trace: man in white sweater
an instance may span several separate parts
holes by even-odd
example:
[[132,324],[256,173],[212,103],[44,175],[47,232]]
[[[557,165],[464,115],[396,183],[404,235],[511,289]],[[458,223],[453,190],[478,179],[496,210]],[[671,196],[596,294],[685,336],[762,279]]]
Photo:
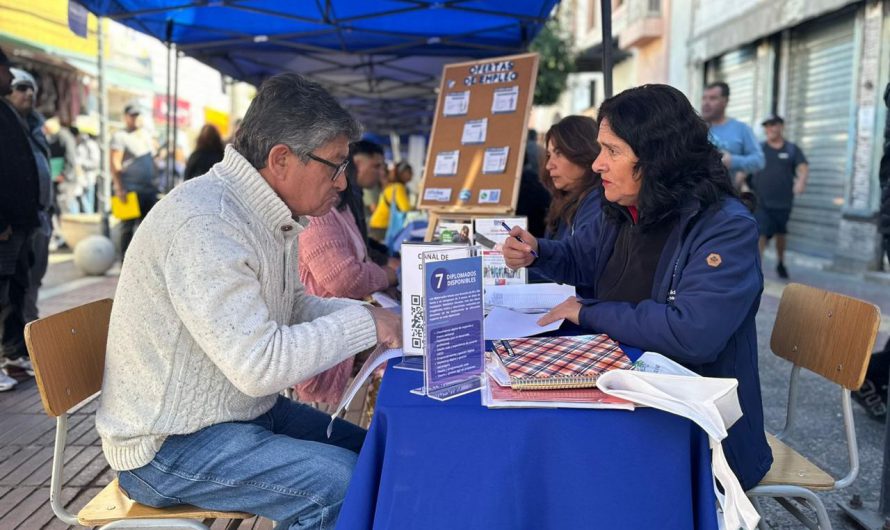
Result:
[[251,104],[233,143],[211,171],[178,187],[152,209],[132,241],[123,266],[111,318],[102,397],[96,420],[106,458],[119,475],[120,485],[133,500],[157,507],[188,503],[207,509],[246,511],[279,521],[279,528],[333,528],[366,431],[339,420],[331,440],[324,435],[328,417],[314,409],[282,398],[277,393],[377,344],[400,346],[400,320],[391,313],[348,300],[318,298],[304,294],[298,272],[298,236],[309,216],[323,215],[334,206],[342,189],[349,142],[357,139],[361,128],[347,112],[318,85],[292,73],[268,79]]

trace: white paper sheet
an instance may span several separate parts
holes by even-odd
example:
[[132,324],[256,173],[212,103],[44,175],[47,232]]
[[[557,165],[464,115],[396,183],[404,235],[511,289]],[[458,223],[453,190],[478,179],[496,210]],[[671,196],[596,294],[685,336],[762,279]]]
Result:
[[435,161],[434,172],[434,176],[453,176],[457,174],[459,159],[459,151],[456,150],[452,151],[445,151],[437,153]]
[[634,370],[649,373],[656,373],[695,377],[701,377],[700,375],[686,368],[661,354],[654,352],[648,351],[643,353],[633,365]]
[[446,93],[443,112],[444,116],[457,116],[466,115],[468,108],[470,95],[470,91],[465,91],[461,92],[456,92]]
[[490,286],[486,286],[484,302],[486,307],[502,307],[525,312],[535,311],[544,313],[575,294],[575,288],[571,286],[552,283],[538,283],[536,284],[514,284]]
[[451,195],[451,189],[447,188],[426,188],[424,191],[424,200],[430,201],[443,202],[449,202]]
[[537,321],[543,315],[539,313],[526,313],[514,311],[500,307],[494,307],[485,319],[483,324],[485,340],[491,340],[528,337],[558,329],[563,322],[561,319],[546,326],[538,326]]
[[509,151],[509,146],[503,147],[494,147],[485,149],[483,165],[483,174],[495,174],[502,173],[505,171],[508,159]]
[[378,304],[379,304],[381,308],[393,308],[393,309],[401,307],[400,303],[391,297],[387,294],[383,292],[374,292],[371,296],[372,300]]
[[488,118],[481,119],[467,121],[464,125],[462,136],[462,144],[480,144],[486,142]]
[[352,382],[345,390],[340,402],[337,407],[331,415],[331,420],[327,429],[327,437],[330,438],[335,420],[342,411],[346,409],[353,399],[358,391],[374,371],[377,368],[392,358],[404,356],[401,348],[395,349],[385,349],[380,346],[378,346],[365,362],[361,369]]
[[499,88],[494,91],[492,103],[492,113],[507,113],[516,111],[519,92],[519,86],[512,86],[514,87]]

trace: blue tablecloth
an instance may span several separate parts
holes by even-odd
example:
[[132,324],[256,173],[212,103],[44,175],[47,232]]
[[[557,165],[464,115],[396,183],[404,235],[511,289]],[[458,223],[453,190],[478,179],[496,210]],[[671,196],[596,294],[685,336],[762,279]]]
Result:
[[717,529],[707,435],[689,420],[652,409],[639,408],[635,411],[550,409],[489,410],[481,405],[478,391],[443,403],[408,393],[410,389],[422,386],[422,373],[395,370],[389,365],[379,393],[374,418],[362,450],[336,528],[345,530],[378,529],[529,529],[540,530],[605,529]]

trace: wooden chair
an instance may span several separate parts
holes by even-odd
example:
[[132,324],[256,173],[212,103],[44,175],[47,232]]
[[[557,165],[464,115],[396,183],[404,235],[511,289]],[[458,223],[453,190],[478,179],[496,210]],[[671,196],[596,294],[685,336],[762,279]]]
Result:
[[[859,459],[850,392],[859,389],[863,382],[880,323],[880,311],[875,305],[843,295],[799,284],[788,284],[781,299],[770,343],[773,353],[792,363],[785,426],[776,436],[766,435],[773,451],[774,463],[761,483],[747,492],[760,513],[759,497],[773,497],[808,528],[831,529],[826,509],[815,491],[828,491],[846,487],[854,481],[859,471]],[[797,385],[801,367],[805,368],[839,385],[850,468],[845,476],[837,480],[784,443],[797,421]],[[815,511],[816,521],[811,520],[792,500]],[[762,519],[761,529],[767,528]]]
[[254,516],[246,513],[206,511],[192,506],[178,506],[160,509],[139,504],[126,497],[119,487],[117,479],[112,481],[75,516],[66,510],[60,499],[60,493],[64,480],[63,469],[68,413],[99,392],[102,384],[108,329],[112,300],[106,299],[86,304],[28,324],[25,329],[25,337],[44,408],[48,415],[57,419],[57,423],[51,477],[50,499],[51,507],[58,518],[67,524],[108,529],[117,528],[151,527],[205,529],[214,519],[230,519],[229,529],[236,529],[242,520]]

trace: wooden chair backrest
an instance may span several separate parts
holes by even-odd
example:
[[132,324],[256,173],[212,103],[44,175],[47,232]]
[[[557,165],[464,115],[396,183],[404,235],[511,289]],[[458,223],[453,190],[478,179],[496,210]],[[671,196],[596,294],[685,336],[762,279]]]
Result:
[[100,390],[102,382],[109,322],[112,303],[111,298],[93,302],[29,323],[25,328],[25,338],[44,408],[49,416],[58,417]]
[[808,369],[850,390],[858,390],[862,385],[875,341],[880,321],[880,310],[875,305],[858,299],[808,286],[792,283],[786,287],[782,296],[771,338],[771,349],[777,355],[795,364]]

